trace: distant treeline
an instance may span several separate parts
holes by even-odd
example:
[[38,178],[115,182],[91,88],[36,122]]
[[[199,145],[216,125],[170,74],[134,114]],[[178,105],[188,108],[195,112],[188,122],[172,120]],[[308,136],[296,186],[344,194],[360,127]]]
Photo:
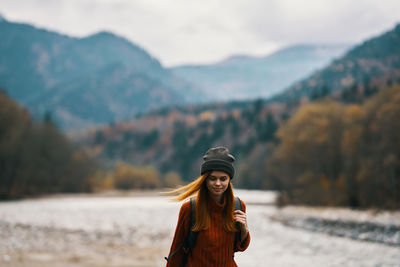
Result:
[[362,104],[343,104],[327,99],[312,103],[304,106],[278,130],[277,135],[279,142],[274,150],[273,155],[266,161],[268,179],[273,180],[281,192],[280,197],[280,203],[320,205],[335,205],[357,207],[373,207],[396,208],[400,207],[400,85],[398,84],[386,89],[381,89],[379,93]]
[[183,184],[180,175],[174,172],[170,172],[164,175],[161,174],[158,170],[151,166],[136,166],[123,162],[117,162],[112,170],[107,172],[103,170],[100,175],[97,175],[93,185],[95,190],[111,190],[115,189],[120,190],[144,189],[167,188],[173,188],[179,185]]
[[68,140],[53,124],[49,114],[46,115],[43,122],[37,122],[33,120],[27,110],[23,109],[14,101],[7,96],[4,91],[0,91],[0,199],[8,199],[39,195],[45,193],[68,192],[87,192],[91,190],[91,179],[93,179],[96,169],[95,161],[86,153],[84,149],[73,145]]
[[32,119],[28,111],[19,106],[16,102],[8,97],[4,91],[0,90],[0,199],[5,200],[56,193],[66,193],[89,192],[100,190],[112,190],[151,189],[163,187],[173,188],[182,183],[180,175],[171,171],[163,175],[152,166],[136,166],[122,162],[117,162],[114,167],[109,170],[101,166],[98,162],[85,147],[74,144],[53,124],[50,113],[45,114],[42,123]]
[[[42,122],[35,122],[26,110],[20,107],[3,93],[0,94],[0,199],[7,199],[47,193],[66,192],[80,192],[110,189],[147,189],[163,187],[174,187],[183,183],[181,177],[188,182],[197,176],[201,156],[211,145],[220,144],[228,146],[237,159],[237,175],[234,181],[236,187],[256,189],[271,189],[280,191],[279,204],[331,205],[336,206],[398,208],[400,204],[400,99],[400,85],[396,83],[381,89],[375,89],[372,94],[351,87],[335,100],[327,94],[315,97],[313,102],[305,101],[299,109],[293,111],[278,106],[274,108],[261,100],[257,100],[246,108],[233,110],[219,115],[208,111],[199,113],[197,122],[193,124],[193,115],[189,121],[171,119],[173,125],[146,131],[124,130],[127,126],[93,132],[90,152],[82,146],[73,145],[53,124],[48,114]],[[98,160],[109,160],[107,169],[100,166],[90,155],[98,150],[101,154]],[[140,159],[142,155],[149,159],[148,164]],[[110,161],[110,156],[114,156],[115,161]],[[111,168],[109,162],[115,162]],[[159,119],[152,122],[158,124]]]

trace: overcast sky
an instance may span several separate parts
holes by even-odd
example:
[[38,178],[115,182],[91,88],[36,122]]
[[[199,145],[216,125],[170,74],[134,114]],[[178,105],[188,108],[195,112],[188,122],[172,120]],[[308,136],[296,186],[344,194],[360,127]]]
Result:
[[302,43],[310,43],[327,44],[331,43],[356,44],[393,28],[400,20],[400,0],[195,0],[0,0],[0,14],[10,21],[30,23],[40,27],[77,37],[87,36],[101,30],[109,30],[128,39],[145,49],[165,66],[190,63],[213,63],[234,54],[265,55],[285,46]]

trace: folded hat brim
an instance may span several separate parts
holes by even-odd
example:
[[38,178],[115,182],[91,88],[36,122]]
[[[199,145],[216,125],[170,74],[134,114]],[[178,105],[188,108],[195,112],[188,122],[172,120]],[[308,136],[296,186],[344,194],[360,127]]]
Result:
[[233,167],[232,164],[226,161],[217,159],[214,159],[206,161],[201,165],[201,174],[203,174],[209,171],[222,171],[226,173],[231,177],[229,178],[233,179],[234,175],[234,171],[235,172]]

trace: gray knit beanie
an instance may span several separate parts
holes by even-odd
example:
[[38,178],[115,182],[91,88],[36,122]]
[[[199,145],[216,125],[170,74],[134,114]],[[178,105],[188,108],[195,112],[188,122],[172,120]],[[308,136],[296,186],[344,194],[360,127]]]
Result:
[[235,160],[234,156],[230,154],[228,149],[224,147],[220,146],[217,147],[211,148],[210,148],[203,157],[204,162],[202,163],[201,168],[201,175],[208,171],[221,171],[225,172],[229,175],[232,180],[234,176],[234,170],[233,163]]

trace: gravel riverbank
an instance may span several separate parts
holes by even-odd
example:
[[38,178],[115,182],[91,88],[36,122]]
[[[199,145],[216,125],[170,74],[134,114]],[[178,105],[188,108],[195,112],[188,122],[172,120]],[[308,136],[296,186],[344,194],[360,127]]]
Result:
[[329,220],[316,217],[307,217],[281,216],[276,216],[271,216],[272,220],[280,222],[287,226],[298,228],[314,232],[326,233],[330,235],[343,237],[358,240],[381,243],[394,246],[400,246],[400,227],[395,225],[382,225],[366,222],[363,223],[351,221]]
[[57,267],[70,266],[134,266],[153,267],[155,263],[160,263],[159,255],[163,253],[163,248],[156,246],[139,246],[135,240],[135,229],[124,229],[124,231],[114,231],[110,232],[100,231],[74,230],[43,226],[37,226],[17,223],[16,224],[0,221],[0,257],[1,266],[53,266]]
[[355,210],[344,208],[331,208],[295,207],[291,206],[277,210],[277,212],[270,216],[271,220],[282,223],[287,226],[306,230],[314,232],[326,233],[326,234],[364,241],[381,243],[393,246],[400,246],[400,211]]
[[[69,266],[86,267],[121,266],[146,267],[165,266],[164,258],[168,253],[181,203],[169,202],[167,198],[157,193],[146,192],[126,195],[64,195],[36,199],[6,202],[0,203],[0,266],[35,267],[64,267]],[[278,209],[272,205],[274,194],[270,192],[238,190],[237,195],[246,203],[251,239],[250,247],[243,253],[236,253],[235,258],[240,267],[256,267],[273,266],[277,267],[296,266],[400,266],[400,247],[386,243],[362,242],[357,239],[339,237],[318,232],[319,222],[324,220],[324,229],[329,226],[328,220],[337,220],[341,222],[355,221],[359,224],[400,225],[400,212],[388,213],[325,208],[289,207]],[[345,228],[341,225],[330,225],[332,231]]]

